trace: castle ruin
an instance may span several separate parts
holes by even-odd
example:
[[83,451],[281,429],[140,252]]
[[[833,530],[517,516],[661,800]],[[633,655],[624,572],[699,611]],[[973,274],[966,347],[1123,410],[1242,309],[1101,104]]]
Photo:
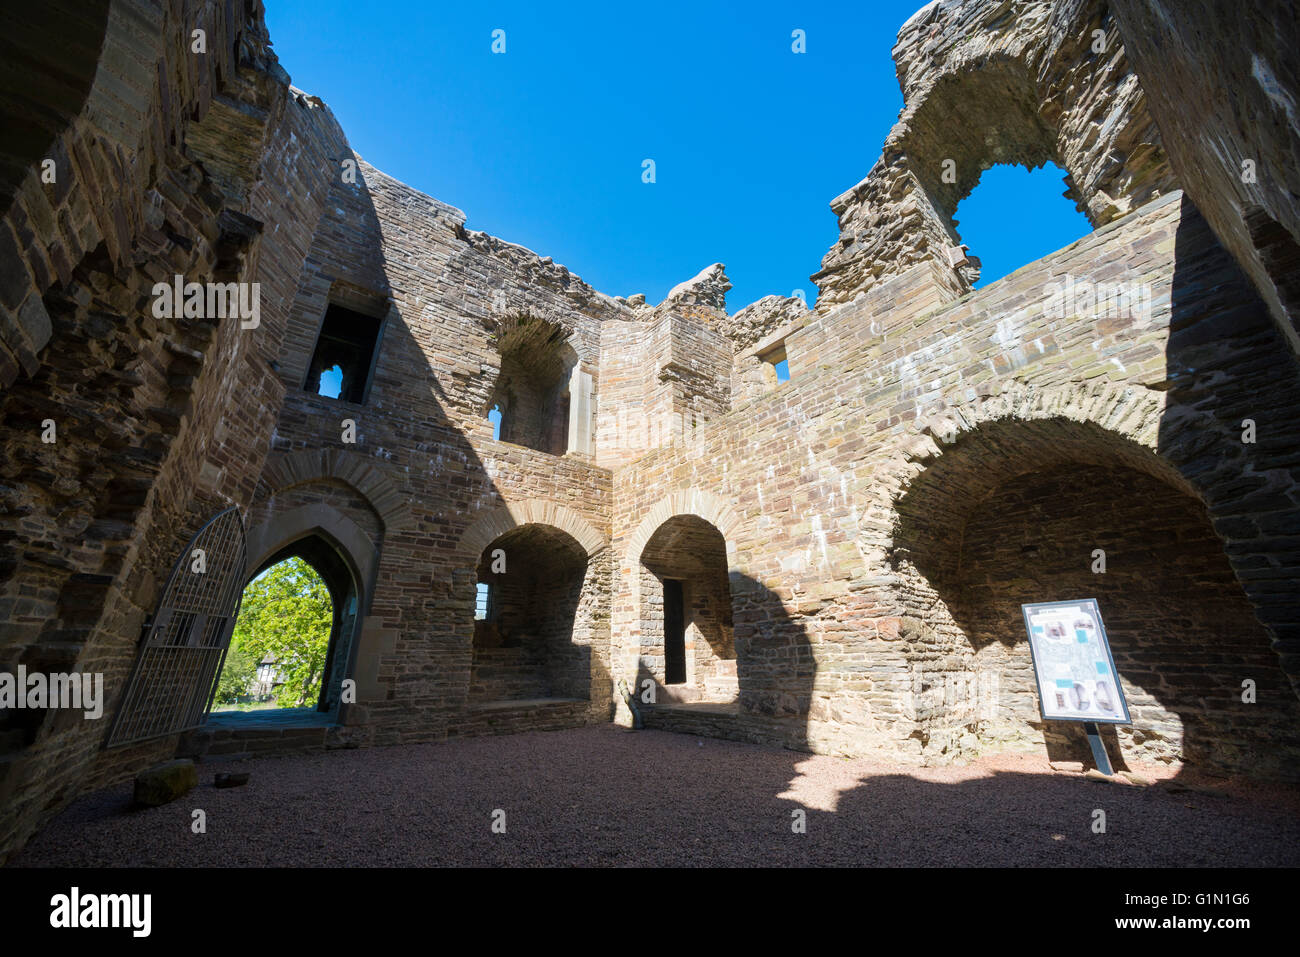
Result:
[[[1300,137],[1295,116],[1295,24],[1242,17],[1212,34],[1210,4],[1125,0],[935,0],[902,26],[893,53],[906,105],[866,178],[830,202],[841,232],[815,275],[817,306],[774,295],[729,314],[724,266],[709,265],[656,304],[602,294],[550,258],[466,227],[463,212],[394,180],[356,155],[325,103],[291,86],[270,48],[260,0],[49,0],[0,42],[42,79],[1,102],[7,132],[0,183],[0,671],[104,675],[104,719],[48,707],[0,714],[0,858],[75,797],[175,756],[392,745],[614,721],[833,754],[938,764],[996,748],[1086,754],[1078,727],[1041,720],[1020,603],[1087,596],[1099,599],[1133,720],[1109,739],[1123,758],[1295,781],[1300,753],[1300,292]],[[295,554],[321,570],[337,606],[319,713],[273,727],[202,720],[239,591],[258,571]],[[1077,242],[977,291],[978,255],[955,232],[953,211],[992,164],[1063,167],[1069,195],[1095,229]],[[320,395],[321,373],[341,369],[339,396]],[[226,290],[259,288],[256,316]],[[189,578],[195,548],[209,556],[201,583]]]

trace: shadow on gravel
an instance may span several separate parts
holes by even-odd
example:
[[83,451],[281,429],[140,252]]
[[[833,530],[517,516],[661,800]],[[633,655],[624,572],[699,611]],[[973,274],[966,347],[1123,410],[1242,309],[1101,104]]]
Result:
[[[206,770],[200,787],[171,805],[128,815],[120,813],[129,784],[77,801],[12,860],[11,866],[573,866],[1300,866],[1300,816],[1262,799],[1096,783],[1071,775],[965,769],[874,772],[867,763],[658,731],[629,732],[609,725],[581,729],[262,760],[223,768],[253,771],[246,787],[216,790]],[[208,833],[191,834],[191,812],[205,810]],[[506,833],[492,832],[493,811],[504,812]],[[1106,813],[1106,833],[1091,831],[1098,809]]]

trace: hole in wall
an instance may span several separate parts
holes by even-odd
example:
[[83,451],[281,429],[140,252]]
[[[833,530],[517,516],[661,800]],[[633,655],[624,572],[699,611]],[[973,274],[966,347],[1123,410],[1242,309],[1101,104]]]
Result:
[[994,166],[984,171],[974,189],[958,203],[953,219],[961,242],[969,248],[969,255],[980,259],[981,269],[975,288],[981,288],[1076,241],[1092,232],[1092,224],[1063,193],[1067,189],[1066,172],[1054,163],[1050,162],[1035,170],[1004,164]]

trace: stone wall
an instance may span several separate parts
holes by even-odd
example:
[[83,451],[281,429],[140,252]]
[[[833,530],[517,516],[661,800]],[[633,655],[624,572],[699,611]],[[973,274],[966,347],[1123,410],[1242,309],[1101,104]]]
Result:
[[[1005,3],[934,0],[912,17],[901,29],[893,53],[906,104],[870,174],[831,203],[841,234],[812,279],[819,285],[818,312],[847,303],[882,280],[928,260],[941,265],[942,287],[952,299],[971,291],[979,267],[956,248],[962,245],[952,217],[960,200],[971,192],[985,169],[1002,162],[1036,168],[1051,160],[1067,172],[1065,193],[1100,227],[1176,186],[1117,26],[1102,0],[1015,0]],[[1103,32],[1099,52],[1094,49],[1095,31]]]
[[[0,451],[0,668],[102,671],[110,696],[103,724],[66,712],[9,712],[0,725],[0,854],[74,796],[176,752],[177,737],[99,751],[164,581],[189,538],[221,508],[240,507],[254,567],[289,548],[328,548],[356,592],[356,627],[337,648],[357,701],[331,705],[329,728],[270,733],[258,747],[386,745],[610,720],[617,685],[663,678],[662,577],[686,578],[695,706],[654,708],[654,725],[818,751],[941,763],[1004,746],[1083,756],[1076,728],[1037,720],[1017,605],[1028,599],[1098,597],[1135,719],[1114,741],[1122,756],[1294,779],[1300,656],[1300,490],[1296,487],[1300,374],[1286,340],[1289,210],[1276,182],[1246,196],[1263,214],[1206,197],[1209,221],[1250,275],[1251,285],[1174,178],[1201,162],[1188,191],[1199,202],[1234,163],[1202,163],[1231,121],[1220,108],[1203,134],[1167,120],[1172,168],[1127,51],[1152,71],[1142,4],[1083,1],[932,2],[904,25],[894,52],[906,106],[869,176],[833,203],[842,236],[821,265],[817,311],[775,296],[728,316],[724,267],[712,264],[654,306],[601,294],[549,258],[465,227],[464,213],[393,180],[357,156],[324,103],[290,87],[269,49],[259,4],[115,1],[69,20],[70,49],[82,51],[66,89],[0,100],[15,115],[43,103],[43,118],[0,159],[0,380],[6,433]],[[992,163],[1063,164],[1069,193],[1099,228],[1082,240],[976,292],[951,213]],[[358,396],[332,399],[313,389],[312,358],[331,305],[378,323],[377,347]],[[261,283],[261,323],[153,316],[150,289],[172,278]],[[475,587],[493,542],[506,542],[516,627],[538,639],[527,647],[475,647]],[[1242,54],[1219,55],[1185,18],[1163,19],[1153,35],[1180,38],[1170,82],[1156,81],[1160,115],[1186,108],[1178,77],[1205,61],[1243,72]],[[535,378],[533,443],[495,440],[486,414],[507,385]],[[1251,129],[1286,104],[1280,53],[1259,40]],[[1294,136],[1293,123],[1258,140],[1272,170]],[[573,575],[554,577],[557,540],[571,553]],[[191,27],[203,23],[208,56],[187,53]],[[56,182],[39,181],[38,153],[55,159]],[[233,750],[248,736],[234,735],[192,746]],[[791,380],[777,386],[768,366],[780,352]],[[1096,547],[1109,553],[1105,576],[1090,569]],[[58,442],[40,440],[46,418],[56,422]],[[568,384],[568,438],[558,402]],[[1233,693],[1254,680],[1257,703]]]
[[1300,43],[1295,5],[1284,2],[1255,3],[1241,16],[1224,16],[1221,5],[1203,0],[1163,3],[1156,0],[1113,0],[1114,16],[1122,27],[1124,42],[1179,181],[1250,278],[1271,311],[1291,348],[1300,353],[1300,170],[1300,80],[1294,51]]
[[[974,641],[911,555],[912,539],[938,541],[938,532],[960,535],[968,517],[947,527],[935,499],[916,498],[934,528],[906,536],[907,495],[922,479],[966,508],[988,499],[1017,475],[1052,466],[1085,469],[1103,461],[1159,479],[1176,499],[1205,503],[1234,580],[1219,566],[1226,608],[1251,608],[1257,621],[1236,624],[1231,638],[1212,626],[1214,608],[1179,622],[1180,646],[1160,645],[1169,672],[1196,672],[1220,689],[1219,714],[1204,719],[1184,753],[1169,725],[1179,712],[1177,680],[1162,689],[1150,686],[1120,747],[1130,760],[1192,756],[1204,766],[1289,775],[1284,762],[1243,757],[1270,739],[1288,754],[1294,702],[1279,655],[1295,612],[1278,580],[1296,563],[1280,530],[1294,517],[1294,464],[1282,441],[1241,442],[1241,419],[1295,402],[1300,384],[1260,304],[1192,206],[1175,193],[1103,228],[1085,239],[953,305],[933,307],[934,274],[927,262],[818,319],[839,335],[819,338],[815,322],[790,335],[792,380],[707,427],[695,442],[652,452],[615,474],[614,548],[622,556],[614,628],[616,679],[632,679],[642,631],[637,610],[646,598],[631,575],[646,519],[666,501],[727,531],[742,715],[692,719],[731,737],[855,754],[885,752],[905,760],[947,760],[1008,740],[1005,728],[991,731],[983,700],[991,688]],[[1116,309],[1055,300],[1065,283],[1135,282],[1150,298]],[[1266,688],[1256,706],[1226,696],[1227,675],[1205,669],[1218,641],[1232,641],[1238,675]],[[1039,581],[1037,600],[1074,597],[1087,580],[1091,551],[1077,542],[1076,574]],[[964,487],[951,472],[963,449],[984,444],[1002,452],[1001,467],[971,466],[978,486]],[[1117,648],[1133,640],[1142,623],[1129,602],[1118,602]],[[1043,748],[1066,730],[1019,725],[1020,736]],[[997,626],[1006,641],[1023,626],[1003,604]],[[994,659],[987,668],[1007,688],[1018,665]],[[1025,519],[1043,537],[1056,517],[1041,509]],[[1061,521],[1080,510],[1100,523],[1105,513],[1062,502]],[[795,337],[803,337],[807,375],[795,374]],[[1134,658],[1132,685],[1141,686],[1152,661]],[[1267,413],[1279,440],[1291,427]],[[1237,524],[1246,495],[1253,518]],[[1184,536],[1191,564],[1199,546]]]
[[[80,110],[57,113],[68,120],[44,152],[54,181],[43,180],[44,163],[29,167],[0,225],[4,312],[3,329],[3,416],[7,430],[0,471],[5,477],[3,556],[0,560],[0,620],[4,620],[3,668],[103,673],[109,700],[104,721],[85,721],[79,714],[31,711],[6,714],[0,770],[0,848],[20,842],[40,818],[87,788],[175,749],[174,738],[100,755],[99,751],[146,619],[182,546],[208,517],[229,503],[246,503],[256,483],[280,393],[265,359],[275,351],[276,300],[297,282],[293,242],[312,231],[318,210],[301,183],[315,175],[297,155],[264,156],[265,137],[289,137],[293,120],[287,81],[269,49],[259,2],[229,7],[185,0],[152,5],[120,0],[109,5],[99,44],[88,38],[60,49],[60,55],[81,64],[99,58]],[[258,281],[267,285],[264,348],[232,321],[154,315],[152,286],[178,275],[185,281]],[[202,54],[192,49],[191,30],[204,29],[209,43]],[[56,441],[41,441],[45,421],[54,422]],[[61,21],[70,32],[82,29],[75,12]],[[263,232],[270,217],[285,219],[284,228]]]

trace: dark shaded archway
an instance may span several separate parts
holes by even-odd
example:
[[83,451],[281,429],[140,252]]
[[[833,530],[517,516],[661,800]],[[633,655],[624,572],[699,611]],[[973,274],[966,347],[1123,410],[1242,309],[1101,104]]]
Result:
[[475,598],[480,614],[475,620],[469,698],[471,703],[551,699],[590,700],[592,684],[591,647],[578,641],[589,631],[597,589],[594,581],[588,585],[588,553],[575,538],[552,526],[526,523],[498,537],[484,549],[477,567],[476,582],[486,586]]
[[[1287,748],[1300,742],[1294,727],[1300,716],[1264,630],[1236,579],[1204,506],[1173,468],[1139,445],[1089,423],[1052,418],[1033,422],[994,421],[963,437],[913,482],[897,504],[894,568],[913,579],[914,610],[925,653],[946,655],[949,667],[990,677],[993,699],[970,730],[983,740],[1033,748],[1045,741],[1054,756],[1082,760],[1088,754],[1079,724],[1042,721],[1020,609],[1023,602],[1097,598],[1134,722],[1109,737],[1124,758],[1144,762],[1183,762],[1205,769],[1277,774]],[[1252,679],[1265,708],[1242,701],[1242,681]]]

